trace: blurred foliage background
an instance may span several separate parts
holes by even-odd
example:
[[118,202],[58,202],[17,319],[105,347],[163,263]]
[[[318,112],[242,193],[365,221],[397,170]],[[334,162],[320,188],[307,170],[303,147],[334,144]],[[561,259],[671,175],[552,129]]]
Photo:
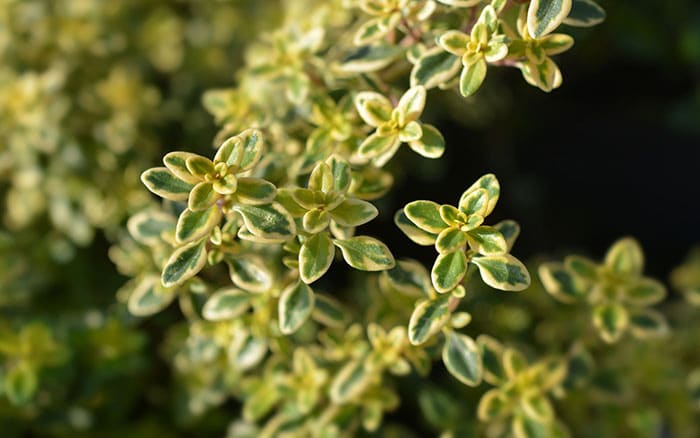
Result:
[[[98,0],[0,0],[0,214],[0,421],[3,436],[157,436],[161,434],[215,436],[224,434],[237,407],[232,401],[193,417],[167,362],[167,329],[179,316],[176,307],[143,322],[131,316],[114,296],[124,281],[108,257],[109,246],[123,233],[125,217],[152,201],[137,176],[169,150],[209,151],[216,128],[200,101],[205,89],[232,85],[244,48],[261,29],[275,25],[280,5],[274,0],[164,0],[105,2]],[[455,200],[465,183],[490,170],[498,175],[506,190],[496,215],[518,219],[522,227],[518,257],[537,260],[574,251],[600,258],[611,241],[622,235],[635,235],[644,246],[649,273],[665,280],[700,237],[700,186],[696,181],[700,156],[700,5],[695,0],[600,2],[609,14],[606,23],[590,30],[572,30],[577,48],[560,58],[565,84],[550,95],[525,85],[516,70],[498,69],[476,96],[466,101],[445,92],[442,104],[426,109],[447,138],[446,156],[434,162],[406,153],[394,165],[399,187],[379,204],[383,219],[368,227],[371,233],[385,236],[395,254],[429,262],[430,253],[418,251],[393,225],[390,213],[413,199]],[[665,305],[674,324],[686,327],[668,342],[625,345],[611,368],[622,372],[633,392],[603,381],[595,404],[583,390],[562,416],[577,436],[664,436],[700,421],[698,415],[683,406],[685,369],[700,364],[694,336],[700,329],[697,314],[675,294]],[[475,293],[475,326],[495,336],[510,337],[545,349],[557,347],[557,330],[576,317],[572,309],[564,310],[536,286],[518,297]],[[441,393],[446,410],[418,421],[414,415],[427,395],[404,393],[406,402],[388,420],[411,425],[417,436],[429,436],[477,404],[467,388],[455,387],[453,393]],[[559,322],[554,330],[537,326],[545,316]],[[435,383],[448,378],[434,371]]]

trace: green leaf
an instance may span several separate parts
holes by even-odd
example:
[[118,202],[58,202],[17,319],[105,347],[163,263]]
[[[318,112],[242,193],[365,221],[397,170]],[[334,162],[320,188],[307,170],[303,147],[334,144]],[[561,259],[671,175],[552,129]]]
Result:
[[198,155],[192,153],[175,151],[169,153],[164,156],[163,161],[166,167],[178,178],[190,184],[197,184],[201,179],[191,174],[187,167],[186,163],[187,159],[197,156]]
[[408,142],[409,147],[414,151],[424,157],[429,158],[439,158],[444,154],[445,148],[445,141],[443,136],[434,126],[426,124],[421,124],[422,134],[419,139]]
[[480,226],[471,230],[466,233],[468,238],[470,247],[474,250],[483,255],[498,255],[506,253],[508,250],[508,246],[504,237],[496,228],[488,226]]
[[350,165],[346,160],[339,156],[335,155],[332,155],[326,159],[326,163],[330,168],[333,180],[333,190],[343,193],[347,192],[352,181],[352,170]]
[[506,377],[511,381],[517,378],[521,373],[525,372],[528,366],[528,362],[523,354],[514,348],[506,348],[503,352],[502,363],[503,361],[503,367]]
[[475,215],[486,217],[486,212],[489,202],[489,198],[487,190],[483,188],[478,188],[461,197],[459,203],[459,210],[464,214],[468,216]]
[[439,46],[425,52],[414,66],[411,72],[411,76],[410,81],[412,86],[423,85],[426,89],[430,89],[447,82],[458,74],[462,65],[460,57],[455,56],[450,53],[442,50]]
[[630,329],[632,334],[639,339],[658,338],[668,335],[670,331],[668,324],[665,317],[661,313],[651,309],[640,309],[632,312],[630,316]]
[[498,418],[502,418],[508,415],[511,410],[511,403],[507,395],[502,392],[500,388],[494,388],[483,394],[479,402],[477,409],[477,416],[480,421],[486,422],[490,422]]
[[414,224],[402,210],[398,210],[394,216],[394,222],[405,235],[414,242],[420,245],[427,246],[433,245],[436,241],[437,235],[423,230]]
[[129,312],[133,315],[139,317],[149,316],[157,313],[163,310],[172,302],[176,295],[174,290],[165,288],[161,285],[157,275],[148,275],[139,281],[129,297],[127,305]]
[[540,279],[546,291],[560,301],[566,303],[574,303],[580,300],[586,296],[588,289],[584,283],[576,276],[575,276],[560,263],[553,262],[551,263],[544,263],[540,265],[538,271]]
[[271,183],[261,178],[253,178],[243,177],[238,179],[238,184],[236,192],[236,196],[240,202],[251,205],[262,205],[271,203],[275,199],[276,193],[276,187]]
[[393,256],[385,244],[374,238],[366,236],[357,236],[349,239],[343,240],[334,239],[333,243],[340,248],[344,258],[347,263],[354,268],[366,271],[379,271],[389,269],[395,267],[395,261]]
[[529,33],[533,38],[540,38],[556,29],[570,13],[572,6],[572,0],[531,0],[528,10],[527,19],[527,25]]
[[463,250],[457,250],[450,253],[440,254],[437,258],[432,268],[431,275],[431,279],[435,290],[441,293],[448,292],[457,287],[466,273],[467,269],[467,259]]
[[632,286],[625,289],[624,297],[624,301],[635,306],[649,306],[661,302],[666,296],[666,287],[661,283],[650,278],[642,278]]
[[368,44],[378,40],[387,34],[388,29],[386,29],[382,26],[380,26],[380,19],[376,19],[371,19],[366,22],[359,28],[355,34],[353,42],[357,46],[367,45]]
[[312,314],[312,318],[323,325],[334,328],[343,328],[347,323],[347,319],[348,312],[341,303],[334,299],[322,294],[315,294],[315,305]]
[[164,167],[157,167],[149,169],[142,173],[141,178],[142,183],[153,193],[165,199],[176,201],[182,201],[187,200],[190,192],[193,188],[192,185],[176,177],[171,171]]
[[215,203],[221,196],[213,190],[213,184],[209,182],[201,182],[194,186],[189,196],[188,203],[188,208],[193,211],[199,211],[207,209]]
[[460,31],[450,30],[441,35],[438,39],[438,44],[447,51],[456,56],[461,57],[467,52],[467,47],[471,40],[470,36]]
[[302,282],[309,284],[315,281],[324,275],[331,265],[333,261],[335,253],[334,247],[328,232],[324,232],[316,234],[305,240],[299,252],[299,271]]
[[422,264],[414,260],[398,260],[394,268],[387,270],[383,272],[391,285],[398,290],[406,294],[411,295],[423,296],[428,294],[432,287],[428,272]]
[[242,256],[227,256],[225,260],[229,268],[229,275],[233,283],[237,286],[249,292],[260,293],[266,292],[272,287],[273,281],[272,273],[268,270],[260,259],[251,255],[246,255]]
[[348,363],[340,370],[331,383],[330,394],[330,398],[334,403],[339,404],[355,399],[365,390],[371,381],[372,374],[367,371],[364,361],[360,360],[355,360]]
[[503,236],[506,242],[507,252],[511,251],[520,233],[520,227],[518,223],[512,220],[504,220],[494,225],[494,228],[500,232]]
[[178,243],[186,243],[191,241],[198,240],[203,237],[208,236],[213,228],[220,223],[221,217],[220,209],[217,205],[213,205],[207,209],[199,211],[192,211],[186,208],[181,214],[177,223],[175,236]]
[[592,0],[573,0],[571,11],[566,19],[564,19],[563,23],[571,26],[582,27],[589,27],[599,24],[605,20],[606,16],[604,9]]
[[487,335],[481,334],[477,339],[477,343],[480,347],[481,351],[483,366],[483,374],[484,380],[493,385],[498,385],[505,380],[505,372],[502,365],[501,360],[503,353],[503,347],[497,340]]
[[450,294],[438,295],[435,299],[428,299],[420,301],[413,311],[409,322],[408,331],[409,341],[414,345],[418,345],[422,344],[441,330],[443,326],[449,322],[451,314],[449,308]]
[[460,76],[459,89],[463,97],[468,97],[474,94],[482,85],[485,79],[487,71],[487,64],[485,59],[481,58],[474,63],[464,67]]
[[422,137],[422,129],[421,124],[415,121],[409,121],[399,132],[399,138],[400,142],[404,142],[408,143],[412,142],[417,141]]
[[375,206],[368,202],[353,198],[347,198],[336,207],[329,212],[333,220],[340,225],[345,226],[359,226],[371,221],[373,219],[378,216],[378,211]]
[[630,237],[620,239],[614,243],[608,251],[605,258],[605,266],[611,271],[619,274],[637,276],[642,274],[644,262],[644,258],[642,250],[638,242]]
[[554,416],[554,409],[546,395],[539,393],[539,391],[533,391],[533,392],[522,397],[520,401],[520,406],[525,415],[532,420],[542,423],[549,423]]
[[302,219],[302,224],[305,231],[311,234],[316,234],[321,232],[325,230],[328,226],[330,222],[330,215],[327,210],[313,209],[305,213]]
[[194,154],[187,158],[185,162],[187,169],[190,173],[192,175],[196,176],[200,181],[209,175],[215,175],[214,163],[207,158]]
[[173,217],[168,214],[155,210],[146,210],[138,213],[131,217],[127,223],[127,228],[131,236],[138,242],[145,245],[154,245],[163,240],[164,233],[171,233],[175,228],[176,223]]
[[235,319],[242,315],[249,309],[252,295],[242,290],[230,287],[218,290],[213,294],[209,298],[204,305],[202,311],[203,318],[209,321],[222,321]]
[[509,254],[473,257],[472,261],[479,269],[482,279],[485,283],[493,288],[506,291],[520,291],[526,289],[530,284],[530,276],[524,265],[517,259]]
[[485,217],[489,215],[494,209],[500,196],[500,185],[497,178],[494,174],[486,174],[481,177],[466,190],[463,193],[460,198],[459,205],[462,205],[467,203],[466,199],[475,191],[479,189],[485,189],[488,194],[488,203],[483,215]]
[[314,294],[311,288],[303,282],[299,282],[290,286],[282,292],[278,306],[278,310],[279,326],[282,333],[286,335],[294,333],[306,321],[313,311],[314,305]]
[[545,54],[550,56],[559,54],[565,52],[573,46],[574,42],[573,38],[571,36],[564,34],[551,34],[541,39],[539,43],[542,50],[544,50]]
[[399,136],[397,134],[393,134],[382,136],[377,133],[374,133],[367,137],[359,146],[358,153],[361,158],[366,159],[377,157],[394,149],[400,144]]
[[603,340],[607,343],[615,343],[621,336],[629,323],[629,315],[625,308],[618,304],[614,303],[604,303],[596,306],[593,310],[593,322]]
[[167,288],[181,284],[185,281],[194,276],[205,266],[206,260],[206,240],[202,240],[189,243],[176,249],[170,257],[164,266],[161,278],[162,285]]
[[287,211],[294,217],[301,217],[308,211],[296,202],[293,195],[293,190],[288,188],[281,188],[277,190],[276,201]]
[[477,386],[481,383],[483,368],[482,361],[479,348],[472,338],[465,335],[453,332],[446,335],[446,340],[442,352],[442,359],[448,371],[461,382],[468,386]]
[[459,229],[454,227],[449,227],[440,232],[435,243],[436,250],[441,254],[463,249],[467,242],[467,234]]
[[449,226],[443,221],[443,220],[440,214],[440,207],[436,202],[419,200],[410,203],[405,206],[403,211],[406,216],[414,225],[427,232],[437,234]]
[[383,69],[403,55],[404,49],[395,45],[379,44],[370,46],[368,45],[357,48],[345,56],[338,67],[341,71],[349,73],[364,73],[376,71]]
[[422,86],[418,85],[407,90],[400,99],[396,107],[399,117],[399,122],[400,126],[405,126],[408,122],[417,120],[423,112],[426,100],[426,89]]
[[357,94],[354,100],[355,106],[362,119],[369,125],[375,127],[379,126],[390,120],[393,109],[390,101],[381,94],[375,92],[365,91]]
[[597,281],[599,277],[598,272],[598,267],[596,263],[584,257],[574,255],[568,256],[564,259],[564,265],[569,271],[582,280],[588,282],[593,282]]
[[286,240],[292,237],[296,234],[296,228],[294,220],[291,216],[280,204],[273,202],[272,204],[260,206],[244,205],[236,205],[234,208],[242,217],[246,227],[251,233],[257,236],[272,240]]
[[217,193],[221,195],[230,195],[234,193],[238,190],[238,180],[236,176],[232,174],[228,174],[221,178],[213,181],[212,186],[213,190]]
[[36,393],[38,388],[38,378],[35,369],[29,364],[25,362],[21,362],[11,367],[4,377],[4,391],[10,403],[16,406],[24,405],[30,402]]
[[237,167],[239,172],[242,172],[250,169],[259,161],[263,151],[263,137],[260,131],[253,129],[247,129],[239,134],[228,139],[224,142],[217,151],[214,162],[224,162],[229,167]]

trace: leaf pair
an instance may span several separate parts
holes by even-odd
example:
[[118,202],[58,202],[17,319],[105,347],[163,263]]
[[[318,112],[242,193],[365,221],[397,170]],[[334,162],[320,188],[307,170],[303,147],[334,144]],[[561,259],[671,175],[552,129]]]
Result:
[[426,89],[422,86],[416,86],[406,91],[400,99],[395,109],[388,99],[379,93],[367,91],[358,93],[355,98],[355,105],[359,114],[368,125],[377,129],[360,144],[358,151],[358,157],[363,160],[371,160],[376,166],[381,167],[393,157],[402,143],[406,143],[417,153],[428,158],[439,158],[444,152],[444,139],[438,130],[431,125],[421,123],[419,119],[424,109],[426,98]]
[[645,308],[663,300],[666,294],[665,287],[656,280],[642,276],[644,259],[642,249],[633,238],[623,238],[614,243],[607,253],[603,264],[598,264],[584,257],[578,256],[567,256],[562,263],[554,262],[541,264],[539,268],[539,276],[547,292],[560,301],[567,303],[588,302],[592,307],[592,321],[602,339],[609,344],[619,340],[623,333],[629,328],[635,337],[642,338],[664,336],[668,331],[668,325],[661,314],[651,309]]
[[502,222],[496,227],[482,225],[484,218],[490,214],[495,207],[500,194],[500,186],[495,176],[491,174],[483,176],[462,194],[458,206],[440,205],[430,201],[415,201],[408,204],[394,217],[397,224],[412,240],[422,245],[434,244],[439,254],[432,268],[431,277],[435,290],[442,293],[450,291],[459,285],[466,274],[469,262],[475,264],[479,270],[484,281],[492,287],[503,290],[521,290],[529,286],[530,279],[527,271],[520,261],[508,254],[518,233],[517,224],[511,221]]

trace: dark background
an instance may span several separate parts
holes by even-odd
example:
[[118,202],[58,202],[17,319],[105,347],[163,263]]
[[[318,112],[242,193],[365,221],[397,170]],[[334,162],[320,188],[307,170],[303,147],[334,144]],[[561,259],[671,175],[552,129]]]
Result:
[[[466,108],[455,104],[449,120],[443,115],[437,122],[448,140],[445,156],[437,163],[426,164],[404,152],[403,159],[411,163],[406,169],[396,201],[397,208],[414,199],[432,199],[440,203],[454,203],[475,178],[493,171],[501,181],[502,193],[491,222],[510,217],[518,221],[523,229],[514,253],[523,258],[545,253],[554,257],[574,250],[600,259],[613,240],[629,234],[637,238],[645,249],[648,273],[665,280],[670,269],[681,262],[689,248],[700,241],[700,98],[700,4],[683,0],[670,2],[649,1],[601,3],[609,13],[605,23],[590,29],[563,28],[564,32],[573,34],[577,42],[570,51],[555,58],[565,79],[561,87],[548,94],[526,84],[516,69],[489,69],[487,84]],[[401,233],[391,229],[388,214],[384,232],[392,234],[392,242],[402,242]],[[410,242],[398,251],[415,257],[416,246]],[[435,101],[428,103],[428,111],[438,112]]]

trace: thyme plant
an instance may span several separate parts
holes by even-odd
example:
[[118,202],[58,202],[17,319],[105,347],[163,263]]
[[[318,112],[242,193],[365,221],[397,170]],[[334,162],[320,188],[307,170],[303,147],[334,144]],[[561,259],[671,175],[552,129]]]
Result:
[[[671,281],[690,304],[672,321],[658,308],[668,295],[663,283],[645,275],[642,246],[631,236],[615,241],[601,263],[574,254],[559,262],[523,263],[516,255],[520,227],[515,220],[490,220],[500,198],[515,194],[492,173],[465,176],[459,199],[412,200],[395,212],[386,208],[407,150],[419,160],[439,160],[452,146],[431,111],[445,94],[468,100],[478,96],[496,70],[517,69],[525,84],[549,93],[565,83],[555,57],[573,47],[570,27],[591,27],[604,21],[605,11],[592,0],[310,0],[286,3],[279,23],[254,35],[237,70],[235,86],[206,90],[201,101],[218,126],[211,149],[175,146],[162,156],[162,164],[142,171],[140,181],[157,199],[135,185],[156,141],[147,129],[161,98],[158,87],[136,78],[188,69],[187,56],[215,60],[209,68],[220,71],[218,37],[197,26],[217,21],[215,5],[187,24],[166,7],[150,12],[138,41],[112,41],[106,32],[99,51],[76,34],[47,51],[70,51],[76,65],[53,64],[40,74],[0,70],[0,76],[14,79],[0,87],[0,131],[13,132],[1,153],[11,157],[4,195],[13,206],[26,196],[26,206],[6,210],[9,226],[18,231],[41,215],[49,215],[49,233],[60,237],[64,247],[88,244],[98,229],[113,243],[109,255],[120,273],[130,278],[115,295],[129,315],[107,321],[93,314],[86,322],[129,354],[144,346],[122,319],[133,325],[177,305],[177,320],[169,319],[159,352],[172,369],[184,418],[202,418],[225,405],[229,437],[272,437],[409,436],[411,430],[390,416],[402,406],[414,406],[431,431],[442,436],[575,437],[595,406],[609,406],[610,424],[624,407],[634,411],[627,429],[611,429],[631,433],[663,426],[663,421],[633,403],[655,394],[625,392],[646,374],[626,373],[657,339],[668,339],[675,323],[698,328],[692,312],[700,301],[700,266],[695,255],[673,272]],[[72,351],[42,322],[0,326],[1,394],[14,407],[42,407],[42,377],[68,360]],[[151,67],[138,74],[127,74],[124,66],[109,67],[94,86],[70,83],[70,72],[81,69],[78,59],[100,60],[102,53],[118,54],[125,43],[144,49]],[[663,377],[685,408],[668,415],[674,425],[690,425],[700,406],[700,369],[679,368]],[[397,255],[390,239],[366,225],[392,217],[394,226],[416,245],[430,248],[431,265]],[[692,336],[685,334],[660,347],[698,364]],[[89,1],[84,6],[107,22],[126,20],[118,6],[108,14]],[[182,94],[169,96],[183,126],[196,117],[176,103]],[[65,176],[101,182],[91,190],[74,189]],[[44,185],[55,181],[56,196],[43,203],[36,178]],[[79,24],[92,25],[79,7],[60,2]],[[522,308],[506,309],[503,296],[512,292],[522,294]],[[18,53],[0,38],[0,51],[38,59],[41,53]],[[68,114],[73,106],[91,121],[89,130]],[[160,36],[184,32],[195,47]],[[86,410],[75,410],[72,423],[85,426]],[[62,157],[40,172],[45,154]],[[105,143],[90,154],[76,144]],[[89,169],[89,173],[70,173],[70,166]],[[192,79],[183,74],[173,88]],[[17,152],[30,142],[36,148]]]

